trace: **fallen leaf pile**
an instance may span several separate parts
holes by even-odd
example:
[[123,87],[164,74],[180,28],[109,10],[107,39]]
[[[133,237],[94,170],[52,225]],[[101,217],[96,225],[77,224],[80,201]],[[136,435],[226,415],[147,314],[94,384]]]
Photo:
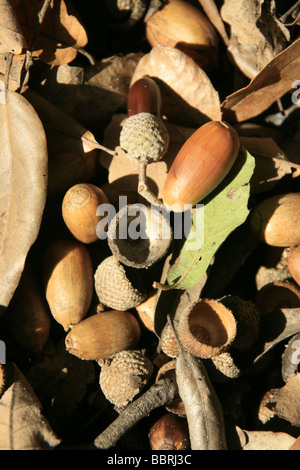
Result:
[[[185,0],[86,1],[72,0],[4,0],[0,6],[0,450],[105,449],[124,451],[157,450],[149,429],[165,414],[177,414],[189,434],[184,438],[190,450],[280,450],[299,449],[300,423],[300,272],[298,256],[298,276],[288,265],[300,242],[299,236],[294,244],[270,245],[256,233],[252,216],[257,206],[272,197],[300,192],[300,5],[292,0]],[[84,244],[73,237],[62,217],[62,202],[67,191],[74,186],[87,183],[102,190],[117,213],[123,204],[148,204],[138,190],[140,170],[120,146],[120,133],[127,114],[127,101],[131,87],[145,76],[154,80],[160,90],[161,116],[169,135],[169,147],[162,159],[146,166],[146,181],[152,193],[161,201],[168,171],[182,146],[199,127],[210,121],[226,121],[236,129],[241,143],[239,155],[226,177],[190,214],[188,234],[180,232],[178,215],[171,214],[173,239],[167,253],[149,269],[130,269],[108,274],[107,288],[113,296],[123,289],[125,274],[133,284],[135,275],[142,286],[139,303],[128,310],[135,329],[134,349],[140,362],[123,370],[144,371],[126,378],[136,394],[127,406],[119,407],[107,398],[100,384],[101,369],[113,365],[112,357],[82,358],[76,347],[98,347],[92,326],[88,338],[73,324],[59,323],[59,314],[52,312],[46,284],[57,266],[45,266],[47,249],[60,241],[73,241],[75,246],[83,245],[94,274],[100,264],[112,254],[107,238]],[[181,317],[201,299],[213,299],[225,304],[233,300],[247,306],[250,317],[237,315],[237,330],[251,335],[254,313],[259,316],[258,329],[245,349],[234,343],[216,357],[197,357],[186,351],[177,335]],[[158,42],[151,46],[146,33],[147,21],[168,4],[189,4],[208,19],[215,31],[218,46],[211,63],[201,67],[193,54],[199,45],[191,44],[184,38],[172,47]],[[88,270],[70,269],[82,261],[68,257],[67,251],[56,256],[65,280],[56,286],[58,306],[64,312],[73,307],[62,290],[70,281],[73,292],[80,290],[80,276]],[[81,294],[87,313],[81,314],[91,321],[114,308],[100,302],[94,285],[89,285],[89,295]],[[293,228],[290,222],[275,226],[284,239]],[[116,334],[107,331],[112,349],[119,332],[115,327]],[[117,372],[111,369],[111,377],[119,377],[112,387],[123,384]],[[299,204],[291,218],[300,225]],[[166,330],[171,335],[166,347],[164,341]],[[97,216],[85,213],[84,222]],[[160,437],[166,440],[169,433],[164,429]],[[74,343],[66,348],[66,336]],[[203,220],[203,230],[199,230],[199,220]],[[201,325],[195,335],[201,337]]]

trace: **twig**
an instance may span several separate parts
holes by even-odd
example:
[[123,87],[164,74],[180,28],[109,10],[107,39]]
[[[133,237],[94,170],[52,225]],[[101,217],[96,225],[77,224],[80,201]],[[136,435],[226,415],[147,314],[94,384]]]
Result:
[[143,161],[142,160],[139,164],[139,178],[138,189],[138,193],[143,197],[151,204],[161,206],[164,204],[150,191],[146,182],[146,175],[147,163]]
[[126,407],[121,413],[94,441],[94,445],[99,449],[107,449],[114,446],[124,434],[128,431],[143,418],[147,416],[152,410],[169,403],[173,401],[177,392],[177,386],[175,382],[167,378],[163,378],[153,385],[140,397]]
[[298,6],[300,6],[300,0],[297,0],[295,4],[285,13],[279,18],[282,23],[285,23],[286,19],[291,15]]
[[9,77],[12,64],[13,60],[13,53],[9,53],[7,57],[7,63],[5,71],[4,81],[6,89],[10,88],[9,87]]

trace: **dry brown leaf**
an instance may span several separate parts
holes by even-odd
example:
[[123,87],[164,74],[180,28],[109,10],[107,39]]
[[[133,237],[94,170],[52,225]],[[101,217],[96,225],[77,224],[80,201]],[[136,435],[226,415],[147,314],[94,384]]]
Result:
[[223,118],[228,121],[235,122],[245,121],[257,116],[270,107],[273,103],[291,90],[293,86],[293,82],[299,79],[300,73],[300,38],[299,38],[267,64],[265,68],[252,80],[248,86],[228,96],[222,104]]
[[0,5],[0,54],[7,53],[21,54],[21,53],[26,46],[26,42],[17,19],[13,8],[9,0],[3,0]]
[[[100,164],[104,167],[109,170],[108,181],[115,187],[121,190],[132,191],[136,192],[138,185],[138,165],[128,159],[126,155],[119,146],[119,137],[121,129],[121,123],[127,116],[123,114],[117,114],[112,117],[111,123],[107,127],[105,131],[103,143],[106,147],[117,150],[117,155],[113,157],[102,152],[99,158]],[[165,122],[170,138],[170,143],[167,153],[161,161],[150,163],[147,167],[147,181],[150,188],[158,198],[162,198],[162,190],[167,174],[172,162],[183,144],[194,131],[195,129],[181,127]]]
[[244,436],[241,440],[243,439],[245,441],[241,448],[244,450],[255,450],[259,451],[268,450],[270,451],[275,450],[288,450],[295,441],[294,437],[288,434],[283,432],[261,431],[244,431],[243,429]]
[[210,120],[221,120],[221,115],[219,95],[214,88],[209,78],[203,70],[189,57],[181,51],[175,48],[165,47],[159,45],[152,48],[150,52],[142,57],[137,66],[132,78],[131,85],[146,74],[158,82],[161,88],[162,96],[163,114],[173,123],[189,126],[199,126]]
[[[70,1],[65,0],[59,1],[52,1],[43,21],[39,34],[34,47],[33,57],[37,57],[44,62],[55,65],[71,62],[76,57],[78,48],[82,48],[87,44],[88,40],[86,32],[80,21],[80,20]],[[40,10],[42,5],[39,0],[11,0],[11,2],[27,43],[30,44],[31,39],[36,23],[37,14]]]
[[6,91],[4,82],[0,82],[0,136],[1,140],[0,163],[0,194],[1,206],[0,229],[0,308],[7,307],[17,286],[24,267],[24,263],[29,250],[38,235],[46,199],[48,165],[46,136],[40,120],[34,109],[25,98],[16,92]]
[[251,182],[251,189],[253,193],[258,193],[272,189],[284,176],[289,175],[296,177],[300,175],[300,164],[290,162],[283,151],[272,138],[268,137],[264,138],[260,137],[240,137],[240,142],[255,158],[256,163],[254,173]]
[[300,372],[294,376],[290,377],[285,385],[281,388],[276,391],[274,395],[274,399],[276,403],[272,408],[279,417],[284,419],[288,421],[293,425],[300,426]]
[[221,15],[224,21],[230,25],[230,43],[228,50],[236,64],[245,75],[251,79],[271,60],[287,46],[289,39],[289,31],[277,19],[274,13],[274,7],[268,2],[264,2],[256,0],[225,0],[221,10]]
[[99,146],[92,133],[87,130],[80,124],[70,116],[53,105],[32,90],[27,89],[24,95],[35,109],[39,116],[43,124],[46,133],[49,158],[49,167],[48,192],[51,194],[66,190],[74,184],[85,182],[91,180],[96,173],[97,167],[97,158],[99,151]]
[[32,388],[18,368],[13,363],[5,366],[10,368],[10,379],[6,385],[6,389],[1,398],[0,403],[0,450],[44,450],[56,447],[61,442],[54,433],[47,421],[41,413],[42,407]]

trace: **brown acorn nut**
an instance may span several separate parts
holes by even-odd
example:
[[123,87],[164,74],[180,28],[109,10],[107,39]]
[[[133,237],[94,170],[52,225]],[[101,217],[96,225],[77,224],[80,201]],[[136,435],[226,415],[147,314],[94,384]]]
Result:
[[8,327],[12,335],[21,346],[37,354],[41,352],[49,337],[51,324],[51,318],[47,303],[42,291],[42,287],[39,286],[36,274],[30,264],[26,263],[18,286],[4,316],[4,320]]
[[108,244],[114,256],[122,263],[137,269],[148,268],[161,259],[166,253],[169,248],[172,238],[172,230],[169,220],[161,210],[157,210],[154,206],[149,207],[139,204],[131,204],[123,207],[112,220],[109,226],[108,235]]
[[113,309],[125,311],[135,307],[145,300],[146,294],[140,280],[131,269],[130,274],[129,272],[130,268],[126,270],[124,266],[118,261],[116,257],[112,255],[104,259],[99,265],[94,275],[95,286],[95,290],[100,302]]
[[216,121],[210,121],[202,126],[192,134],[179,151],[174,160],[171,166],[166,179],[163,190],[163,201],[165,205],[170,207],[174,211],[183,211],[185,205],[193,205],[199,202],[217,187],[229,172],[233,165],[238,155],[240,147],[239,137],[234,128],[224,122]]
[[94,360],[107,359],[119,352],[123,350],[133,349],[137,344],[140,338],[141,330],[140,326],[134,315],[129,312],[112,310],[103,312],[88,317],[73,327],[67,335],[65,340],[66,348],[70,353],[84,360]]
[[100,386],[106,398],[112,403],[119,408],[124,407],[134,399],[140,392],[147,383],[153,371],[153,363],[140,351],[125,351],[127,350],[117,353],[109,359],[103,360],[99,362],[101,369],[99,381]]
[[100,223],[104,216],[97,215],[97,208],[103,204],[109,204],[110,202],[103,190],[92,184],[76,184],[67,191],[63,199],[62,208],[62,215],[65,223],[70,231],[76,239],[84,243],[91,243],[96,241],[104,235],[107,229],[107,226],[102,228],[99,232]]
[[45,253],[44,260],[44,282],[46,298],[51,312],[56,321],[67,331],[82,320],[86,316],[91,304],[93,293],[93,270],[91,258],[85,246],[78,241],[68,240],[58,240],[50,245]]
[[176,48],[182,51],[195,60],[198,65],[206,71],[217,64],[218,56],[218,38],[215,29],[207,18],[199,9],[187,2],[179,0],[173,0],[165,3],[162,8],[153,14],[146,23],[146,36],[148,41],[152,47],[158,44],[162,46],[167,46]]
[[299,245],[292,250],[288,258],[288,268],[291,275],[295,282],[300,286],[300,245]]
[[152,450],[168,450],[172,451],[182,450],[186,450],[190,448],[189,433],[186,419],[180,417],[171,413],[167,413],[157,420],[151,427],[148,435],[150,444]]
[[159,87],[157,83],[151,78],[147,76],[145,76],[133,83],[130,88],[127,103],[127,113],[128,117],[142,112],[146,112],[157,116],[161,116],[161,95]]
[[181,313],[177,329],[177,333],[180,341],[185,349],[196,357],[204,358],[208,358],[216,356],[227,350],[233,342],[236,336],[237,329],[236,320],[232,312],[219,301],[212,299],[201,299],[192,304],[190,308]]
[[279,247],[290,247],[300,245],[300,193],[287,193],[270,197],[260,202],[253,210],[250,217],[252,231],[259,239],[268,245]]

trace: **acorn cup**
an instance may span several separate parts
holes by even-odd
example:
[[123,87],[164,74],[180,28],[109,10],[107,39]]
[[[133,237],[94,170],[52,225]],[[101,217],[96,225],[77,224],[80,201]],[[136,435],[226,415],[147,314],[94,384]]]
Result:
[[240,143],[238,135],[234,128],[225,122],[211,121],[202,126],[193,133],[183,145],[173,161],[164,184],[163,191],[163,201],[165,205],[175,212],[180,212],[185,210],[187,205],[194,205],[198,203],[213,191],[223,180],[227,175],[235,162],[239,152],[240,147]]
[[109,225],[108,236],[108,244],[114,256],[123,264],[138,269],[148,268],[161,259],[167,252],[170,246],[172,239],[172,231],[170,223],[167,216],[159,209],[153,206],[149,207],[139,204],[131,204],[122,208],[116,215]]
[[171,413],[167,413],[157,420],[151,427],[148,436],[150,445],[152,450],[166,450],[173,451],[186,450],[190,448],[188,425],[186,419],[180,417]]
[[51,312],[56,321],[62,325],[65,331],[67,331],[82,320],[86,316],[91,304],[93,295],[93,271],[92,262],[89,253],[84,245],[77,241],[67,240],[58,240],[50,245],[45,253],[44,260],[44,282],[46,298]]
[[143,388],[148,382],[153,371],[153,364],[141,351],[135,350],[124,350],[115,354],[109,359],[98,361],[101,368],[99,383],[103,393],[108,400],[117,407],[120,408],[124,407],[133,400],[135,396],[139,394]]
[[125,311],[120,311],[110,310],[112,311],[101,312],[86,318],[76,325],[67,335],[65,339],[66,349],[72,354],[84,360],[94,360],[107,359],[120,352],[120,351],[132,349],[136,346],[140,338],[141,330],[139,323],[135,316],[129,312]]
[[251,227],[252,231],[260,240],[268,245],[278,247],[293,247],[300,244],[300,192],[298,193],[288,193],[270,197],[260,202],[253,210],[250,217]]
[[236,320],[232,312],[219,301],[211,299],[201,299],[192,304],[190,308],[181,313],[178,324],[177,331],[178,336],[184,348],[190,353],[197,357],[204,358],[208,358],[216,356],[228,350],[236,337],[237,329]]
[[94,275],[94,283],[96,293],[100,302],[109,307],[115,310],[125,311],[134,308],[146,299],[146,292],[141,280],[131,268],[126,269],[118,260],[114,255],[106,257],[99,265]]
[[62,208],[62,215],[66,225],[75,238],[83,243],[92,243],[105,236],[108,226],[106,223],[102,228],[100,222],[104,217],[105,211],[102,216],[98,215],[97,208],[103,204],[109,204],[110,202],[103,190],[92,184],[76,184],[67,191],[63,199]]
[[300,287],[293,283],[287,280],[282,281],[277,281],[271,282],[262,287],[258,292],[256,296],[256,305],[259,311],[263,314],[269,313],[278,309],[285,308],[300,308]]

